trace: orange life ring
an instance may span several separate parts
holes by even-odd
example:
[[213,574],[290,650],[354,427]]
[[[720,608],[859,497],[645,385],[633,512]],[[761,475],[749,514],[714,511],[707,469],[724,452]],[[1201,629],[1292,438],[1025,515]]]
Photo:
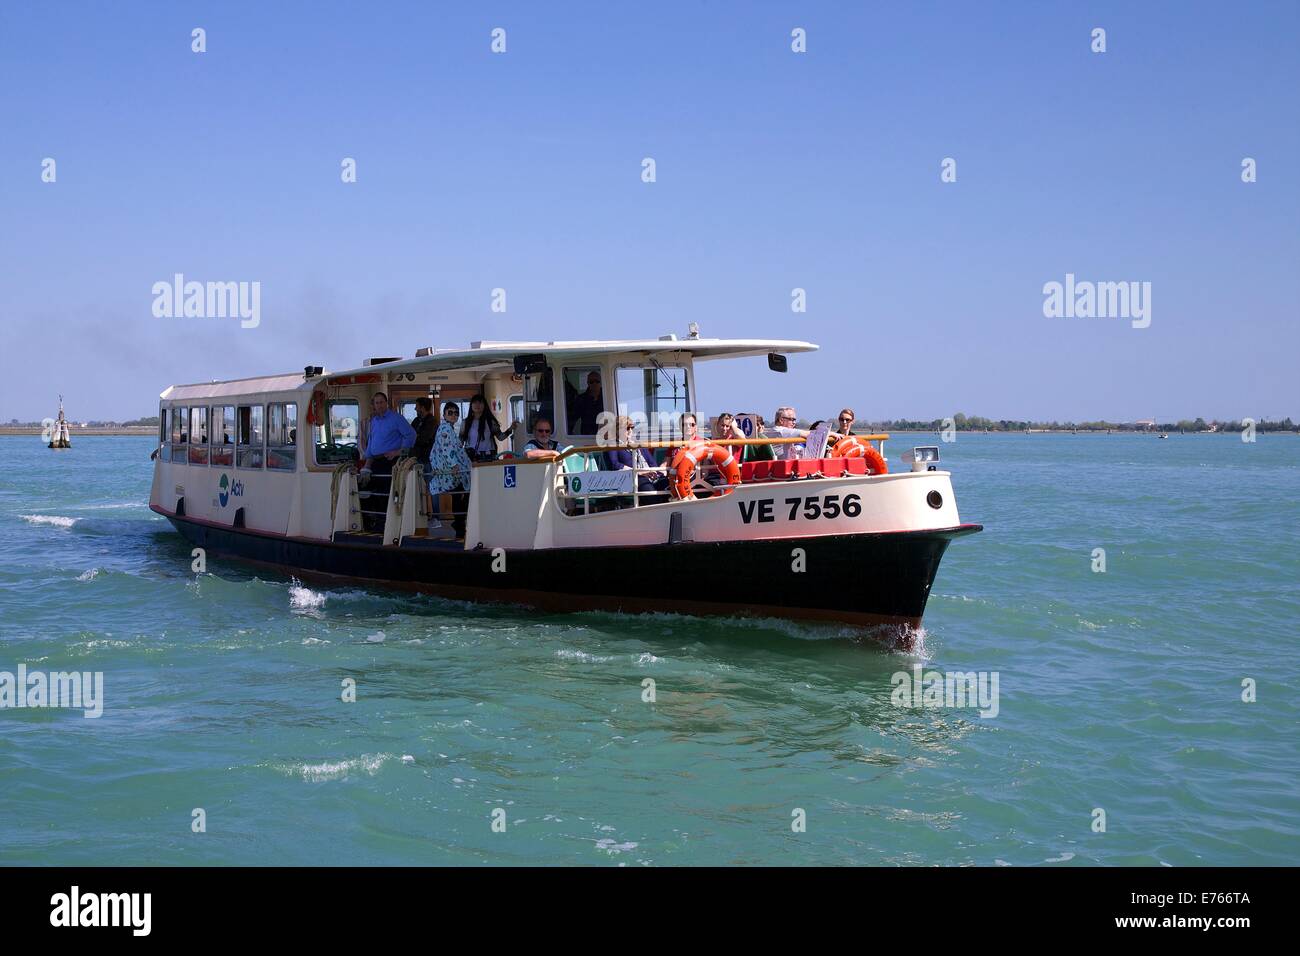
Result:
[[325,424],[325,403],[326,395],[324,389],[316,388],[312,394],[308,406],[306,418],[307,424],[311,426],[321,425]]
[[888,467],[886,461],[879,451],[871,443],[854,436],[847,436],[836,443],[829,452],[829,457],[836,458],[865,458],[870,474],[888,474]]
[[725,446],[705,442],[696,442],[680,448],[673,455],[670,465],[670,488],[673,498],[680,500],[692,500],[696,497],[692,490],[692,479],[698,464],[711,460],[721,471],[729,487],[718,487],[717,494],[725,494],[741,483],[741,470],[739,461]]

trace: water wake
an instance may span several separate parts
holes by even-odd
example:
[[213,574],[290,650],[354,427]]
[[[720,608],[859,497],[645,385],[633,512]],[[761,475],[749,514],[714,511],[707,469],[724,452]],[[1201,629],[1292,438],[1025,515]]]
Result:
[[43,525],[52,526],[65,529],[70,529],[79,519],[78,518],[55,515],[29,515],[26,514],[18,516],[33,525]]

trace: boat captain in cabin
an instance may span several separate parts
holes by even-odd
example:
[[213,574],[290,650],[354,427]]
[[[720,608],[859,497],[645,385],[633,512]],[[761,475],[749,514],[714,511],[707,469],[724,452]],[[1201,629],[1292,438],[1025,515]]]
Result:
[[573,434],[586,435],[594,435],[598,433],[600,413],[605,409],[602,394],[602,382],[600,372],[594,369],[587,374],[586,390],[569,398],[569,412],[570,430]]

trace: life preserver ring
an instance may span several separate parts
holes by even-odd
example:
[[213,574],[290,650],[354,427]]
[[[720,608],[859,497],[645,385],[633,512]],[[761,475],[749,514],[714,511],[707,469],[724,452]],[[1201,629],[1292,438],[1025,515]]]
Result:
[[306,417],[307,425],[312,426],[325,424],[325,405],[326,395],[324,389],[316,388],[312,393],[308,406]]
[[697,442],[680,448],[674,453],[669,465],[671,494],[675,500],[692,500],[696,497],[692,489],[692,479],[698,465],[711,460],[722,472],[728,487],[718,487],[716,494],[725,494],[741,483],[741,470],[739,461],[725,446],[705,442]]
[[828,453],[830,458],[865,458],[870,474],[888,474],[888,467],[886,461],[879,451],[869,442],[854,436],[847,436],[836,443]]

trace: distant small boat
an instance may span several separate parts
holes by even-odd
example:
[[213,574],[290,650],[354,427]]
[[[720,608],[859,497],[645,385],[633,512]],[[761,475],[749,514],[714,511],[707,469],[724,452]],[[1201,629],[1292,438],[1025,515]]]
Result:
[[1157,437],[1160,439],[1166,439],[1169,437],[1167,433],[1162,433]]
[[59,402],[58,417],[50,427],[50,440],[47,447],[51,449],[70,449],[70,428],[65,416],[62,395],[59,395]]

